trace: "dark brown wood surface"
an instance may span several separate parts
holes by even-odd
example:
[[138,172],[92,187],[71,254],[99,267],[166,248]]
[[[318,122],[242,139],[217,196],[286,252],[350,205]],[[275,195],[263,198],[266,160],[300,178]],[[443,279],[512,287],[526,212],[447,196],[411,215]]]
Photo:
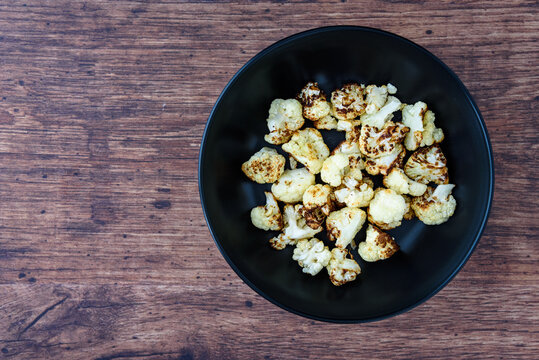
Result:
[[[166,1],[0,1],[0,359],[225,359],[524,358],[539,358],[538,185],[538,52],[539,18],[537,1],[322,1],[318,2],[242,1],[238,3]],[[494,151],[496,171],[495,197],[488,226],[475,252],[459,275],[434,298],[407,313],[375,323],[348,325],[327,324],[292,315],[261,298],[236,276],[219,253],[204,222],[197,187],[197,158],[203,130],[212,105],[231,76],[257,52],[285,36],[314,27],[338,24],[364,25],[391,31],[421,44],[448,64],[460,77],[476,99],[487,124]]]

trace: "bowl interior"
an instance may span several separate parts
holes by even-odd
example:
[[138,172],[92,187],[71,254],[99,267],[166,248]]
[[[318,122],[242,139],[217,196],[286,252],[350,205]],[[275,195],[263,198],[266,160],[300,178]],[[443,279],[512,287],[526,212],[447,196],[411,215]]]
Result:
[[[242,68],[226,88],[215,107],[206,129],[200,156],[200,189],[205,214],[212,233],[224,256],[236,272],[253,288],[271,301],[291,311],[317,319],[336,321],[365,321],[387,316],[409,308],[426,299],[446,284],[467,259],[476,243],[485,224],[492,193],[492,163],[487,134],[475,105],[456,76],[432,55],[416,45],[399,37],[372,29],[351,27],[321,29],[297,35],[282,41],[263,51]],[[407,103],[423,100],[436,115],[437,126],[442,127],[446,135],[442,148],[448,160],[451,183],[457,184],[453,194],[458,203],[456,213],[447,223],[437,226],[426,226],[417,220],[405,221],[401,227],[390,231],[402,249],[389,260],[366,264],[357,256],[362,272],[358,280],[340,287],[332,286],[325,270],[314,277],[302,273],[297,263],[292,260],[292,247],[278,252],[270,248],[267,240],[277,234],[256,229],[250,222],[249,213],[252,207],[264,204],[264,192],[271,185],[259,185],[248,180],[240,170],[241,164],[262,147],[269,146],[262,137],[267,133],[266,118],[270,103],[274,98],[293,98],[306,82],[316,80],[327,94],[349,81],[380,85],[390,82],[398,88],[397,98]],[[331,150],[344,136],[340,133],[321,131]],[[358,243],[364,238],[364,231],[357,236]]]

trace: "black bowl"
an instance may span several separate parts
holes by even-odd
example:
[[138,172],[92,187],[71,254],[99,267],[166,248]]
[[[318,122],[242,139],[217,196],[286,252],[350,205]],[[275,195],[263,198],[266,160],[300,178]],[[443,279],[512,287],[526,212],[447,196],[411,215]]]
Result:
[[[358,322],[376,320],[408,310],[434,295],[454,277],[470,256],[486,224],[493,193],[493,161],[487,131],[478,109],[464,85],[450,69],[432,54],[421,47],[399,36],[372,28],[340,26],[315,29],[291,36],[274,44],[261,52],[240,69],[225,88],[214,107],[207,123],[201,146],[199,164],[199,189],[206,220],[217,245],[230,266],[254,290],[273,303],[289,311],[314,319],[338,322]],[[263,191],[271,186],[250,182],[240,170],[241,164],[262,147],[269,146],[262,137],[267,133],[266,118],[270,103],[274,98],[293,98],[307,81],[317,81],[326,93],[350,81],[379,85],[390,82],[398,88],[397,97],[407,104],[422,100],[435,112],[437,125],[443,128],[446,136],[442,148],[448,160],[451,183],[457,184],[453,194],[458,204],[454,216],[440,226],[427,226],[415,219],[390,232],[402,249],[390,259],[373,263],[360,262],[363,271],[358,280],[340,287],[332,286],[325,270],[314,277],[304,274],[292,257],[292,246],[280,251],[271,250],[267,240],[276,234],[258,230],[251,224],[249,214],[251,208],[265,203]],[[322,131],[331,149],[343,136]]]

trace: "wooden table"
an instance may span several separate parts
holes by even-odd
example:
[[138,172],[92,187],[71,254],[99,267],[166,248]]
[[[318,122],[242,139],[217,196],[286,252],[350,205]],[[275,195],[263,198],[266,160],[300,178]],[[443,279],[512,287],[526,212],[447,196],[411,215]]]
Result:
[[[0,359],[328,359],[537,358],[539,354],[538,190],[537,135],[539,13],[536,1],[392,1],[293,3],[263,1],[227,4],[160,1],[4,1],[0,3],[0,261]],[[375,323],[342,325],[315,322],[286,312],[266,301],[244,284],[226,264],[210,236],[202,214],[197,185],[197,159],[201,137],[209,112],[225,84],[248,59],[280,38],[314,27],[337,24],[365,25],[391,31],[419,43],[438,56],[457,73],[475,97],[490,131],[496,167],[496,192],[488,226],[474,254],[456,278],[434,298],[406,314]]]

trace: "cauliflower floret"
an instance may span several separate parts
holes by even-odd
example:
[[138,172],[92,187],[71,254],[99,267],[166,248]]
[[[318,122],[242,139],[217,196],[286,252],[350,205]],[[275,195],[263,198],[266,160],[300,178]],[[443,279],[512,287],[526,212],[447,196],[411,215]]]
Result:
[[394,151],[397,146],[401,143],[409,129],[409,128],[399,123],[394,123],[390,121],[381,129],[367,125],[364,125],[361,129],[359,140],[360,151],[366,156],[373,159],[388,155]]
[[397,90],[397,89],[393,84],[389,83],[387,85],[388,93],[394,95],[392,94],[396,94]]
[[399,246],[390,235],[383,232],[375,226],[369,224],[366,234],[366,240],[362,242],[358,245],[358,252],[362,259],[368,262],[375,262],[375,261],[387,259],[399,250]]
[[406,220],[412,220],[415,216],[415,214],[412,208],[411,207],[411,197],[406,195],[403,195],[401,194],[405,200],[408,208],[408,211],[404,214],[403,218]]
[[419,220],[420,220],[427,225],[437,225],[446,222],[454,213],[456,206],[456,199],[451,195],[452,189],[456,186],[452,184],[443,184],[437,186],[434,191],[430,186],[423,196],[414,198],[412,200],[411,206]]
[[444,138],[444,134],[442,129],[436,127],[434,123],[435,119],[435,115],[432,111],[428,110],[425,114],[423,118],[423,125],[424,129],[422,139],[420,146],[429,146],[433,144],[442,142]]
[[371,114],[376,112],[380,110],[386,102],[388,97],[388,88],[384,85],[379,87],[375,85],[368,85],[365,90],[366,98],[366,102],[367,104],[365,110],[367,114]]
[[330,114],[330,106],[326,99],[324,92],[319,88],[318,83],[314,82],[308,82],[301,91],[298,95],[297,98],[303,106],[303,116],[308,119],[314,121],[319,120]]
[[368,208],[368,217],[370,222],[385,230],[388,230],[396,227],[400,225],[403,218],[404,214],[408,212],[409,207],[403,196],[390,189],[378,189],[375,193],[374,197],[371,201]]
[[331,253],[328,247],[323,245],[325,244],[316,238],[312,238],[311,240],[299,240],[293,253],[293,260],[297,261],[299,265],[303,268],[303,272],[314,276],[320,272],[325,266],[327,266],[331,258]]
[[285,159],[282,155],[278,154],[276,150],[268,147],[264,147],[260,150],[251,156],[250,159],[242,164],[241,169],[249,179],[258,183],[273,183],[283,174]]
[[338,154],[336,153],[350,154],[357,155],[361,155],[361,153],[359,147],[359,142],[355,142],[346,140],[344,141],[343,141],[332,151],[331,155]]
[[310,238],[321,232],[323,228],[313,229],[306,224],[306,220],[302,217],[300,213],[302,206],[298,204],[294,205],[284,205],[283,216],[283,232],[269,241],[272,247],[277,250],[282,250],[288,245],[292,245],[296,244],[298,240]]
[[330,154],[329,150],[324,141],[322,136],[318,130],[311,128],[306,128],[306,129],[295,132],[290,141],[282,145],[282,149],[290,154],[299,162],[305,165],[308,170],[313,174],[318,174],[322,167],[323,162]]
[[432,145],[432,146],[421,148],[412,154],[404,166],[404,170],[407,176],[413,180],[425,184],[432,182],[439,184],[447,184],[449,181],[447,165],[446,159],[439,145]]
[[314,229],[318,229],[321,225],[326,217],[330,212],[334,210],[335,204],[333,191],[330,186],[326,185],[317,184],[309,187],[305,192],[303,196],[303,206],[300,211],[303,217],[305,218],[307,225]]
[[303,195],[307,188],[315,183],[315,176],[309,172],[306,168],[299,168],[301,169],[285,170],[279,179],[272,185],[271,190],[276,199],[288,203],[295,203],[302,200]]
[[368,206],[374,195],[373,187],[366,182],[360,182],[350,177],[345,177],[343,181],[344,186],[338,189],[334,192],[335,197],[338,202],[346,204],[346,206],[351,207],[364,207]]
[[400,194],[409,194],[413,196],[420,196],[427,190],[427,185],[414,181],[408,178],[402,169],[398,168],[392,168],[390,172],[383,179],[383,183],[386,187],[395,191]]
[[258,206],[252,209],[250,214],[251,220],[254,226],[260,229],[268,231],[269,230],[282,230],[282,216],[278,205],[272,193],[270,192],[265,192],[266,198],[266,206]]
[[267,121],[268,127],[271,132],[263,137],[269,143],[277,145],[282,144],[288,141],[294,131],[299,129],[303,126],[304,122],[302,115],[302,107],[299,101],[292,99],[282,100],[284,99],[275,99],[271,104]]
[[326,159],[323,163],[321,171],[321,179],[325,182],[329,184],[334,187],[339,186],[346,171],[349,166],[349,159],[348,155],[342,154],[339,153],[331,156]]
[[290,169],[292,169],[292,170],[297,168],[297,161],[291,156],[289,156],[289,161]]
[[326,220],[327,233],[330,240],[335,242],[336,247],[344,249],[350,244],[363,225],[366,219],[366,213],[362,210],[358,208],[344,207],[346,208],[330,213]]
[[365,109],[365,105],[363,97],[363,86],[356,84],[346,84],[340,89],[333,91],[331,97],[331,102],[332,106],[331,108],[333,116],[339,120],[350,120],[355,118],[364,113]]
[[328,264],[326,268],[328,272],[331,282],[336,286],[340,286],[348,282],[356,280],[357,275],[361,273],[361,269],[357,262],[351,258],[347,258],[348,253],[349,254],[348,250],[337,248],[331,249],[331,259]]
[[393,96],[388,96],[387,101],[383,107],[378,111],[374,113],[369,114],[365,114],[360,117],[362,125],[368,125],[379,128],[383,127],[385,123],[393,118],[393,113],[401,109],[402,105],[399,99]]
[[402,167],[402,165],[406,152],[402,144],[397,144],[392,152],[387,155],[382,156],[375,159],[367,158],[364,163],[366,172],[371,175],[379,175],[377,174],[387,175],[392,168],[397,167]]
[[337,120],[330,115],[326,115],[326,116],[314,122],[314,127],[317,129],[332,130],[337,128]]
[[423,124],[423,117],[427,109],[427,105],[423,102],[419,101],[412,105],[407,105],[403,107],[402,112],[402,121],[404,125],[410,128],[409,132],[406,136],[404,143],[407,150],[412,151],[416,150],[420,145],[423,138],[423,133],[424,129]]

